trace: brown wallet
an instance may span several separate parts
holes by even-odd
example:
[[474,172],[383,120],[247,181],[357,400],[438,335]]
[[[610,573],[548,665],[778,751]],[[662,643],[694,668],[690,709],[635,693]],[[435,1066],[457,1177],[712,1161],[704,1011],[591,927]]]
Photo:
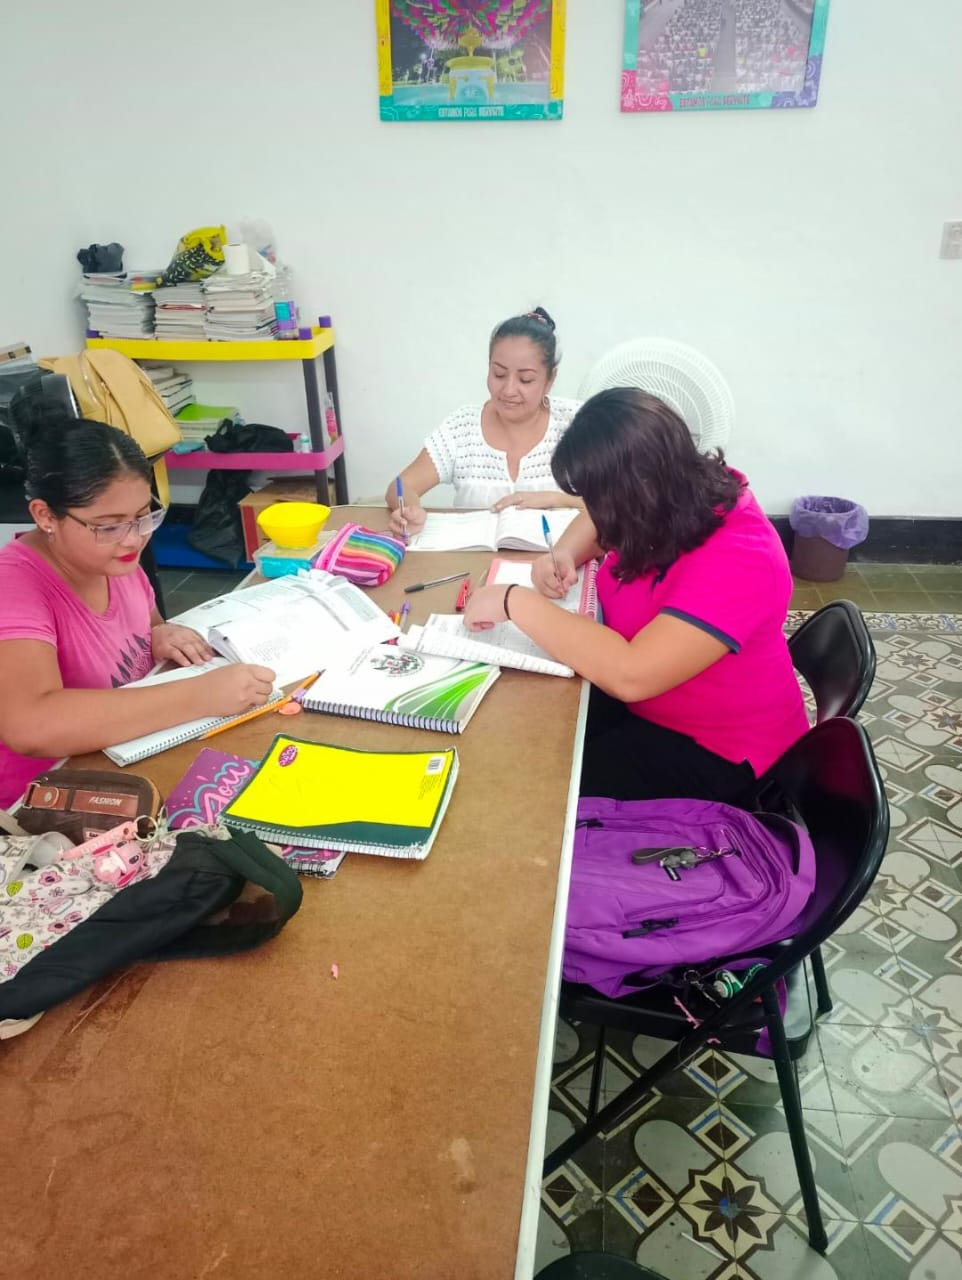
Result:
[[24,800],[16,814],[17,820],[26,833],[35,834],[56,831],[79,843],[102,831],[108,830],[124,822],[142,818],[157,819],[162,805],[160,793],[151,781],[141,776],[108,771],[60,769],[41,774],[27,787]]

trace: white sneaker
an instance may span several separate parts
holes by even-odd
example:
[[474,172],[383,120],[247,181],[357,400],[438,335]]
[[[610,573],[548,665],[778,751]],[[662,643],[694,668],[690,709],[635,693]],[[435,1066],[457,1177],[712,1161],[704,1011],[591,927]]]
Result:
[[0,1041],[13,1038],[27,1031],[41,1019],[45,1011],[41,1011],[35,1015],[22,1019],[12,1019],[0,1020]]

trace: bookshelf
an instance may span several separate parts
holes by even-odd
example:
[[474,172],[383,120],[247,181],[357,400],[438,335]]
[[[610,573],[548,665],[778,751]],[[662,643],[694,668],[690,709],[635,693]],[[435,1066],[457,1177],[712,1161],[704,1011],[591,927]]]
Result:
[[[343,452],[344,447],[337,379],[333,328],[314,328],[309,338],[267,341],[239,341],[120,339],[89,336],[86,341],[87,348],[116,350],[132,359],[179,363],[204,362],[299,362],[302,369],[312,450],[307,453],[249,453],[219,454],[204,450],[185,454],[167,453],[166,464],[169,469],[209,470],[230,469],[315,471],[318,502],[331,505],[328,470],[333,469],[334,496],[337,503],[343,504],[349,501]],[[332,398],[338,434],[334,439],[328,439],[316,363],[323,360],[324,383]]]

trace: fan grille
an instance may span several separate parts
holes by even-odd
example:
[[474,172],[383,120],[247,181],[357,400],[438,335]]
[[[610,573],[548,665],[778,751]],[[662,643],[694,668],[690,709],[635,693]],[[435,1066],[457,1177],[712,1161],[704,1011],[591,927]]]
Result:
[[626,386],[638,387],[663,400],[685,420],[699,449],[705,451],[726,445],[730,436],[734,419],[734,401],[730,390],[718,367],[695,349],[668,339],[634,339],[612,349],[593,366],[581,387],[581,396],[586,399],[602,390]]

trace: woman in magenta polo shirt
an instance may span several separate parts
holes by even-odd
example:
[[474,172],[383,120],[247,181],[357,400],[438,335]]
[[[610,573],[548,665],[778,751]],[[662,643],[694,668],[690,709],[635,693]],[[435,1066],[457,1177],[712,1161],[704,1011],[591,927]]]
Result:
[[[612,389],[592,397],[581,408],[553,454],[552,471],[562,491],[582,497],[586,507],[555,546],[555,560],[544,555],[534,565],[535,588],[488,586],[474,592],[464,616],[467,626],[480,630],[508,618],[548,653],[592,682],[581,793],[629,799],[680,796],[738,802],[755,779],[809,727],[783,632],[793,582],[782,545],[740,473],[728,467],[720,454],[699,454],[683,420],[661,401],[637,389]],[[602,559],[597,588],[605,625],[562,611],[552,604],[575,580],[578,566],[595,556]]]

